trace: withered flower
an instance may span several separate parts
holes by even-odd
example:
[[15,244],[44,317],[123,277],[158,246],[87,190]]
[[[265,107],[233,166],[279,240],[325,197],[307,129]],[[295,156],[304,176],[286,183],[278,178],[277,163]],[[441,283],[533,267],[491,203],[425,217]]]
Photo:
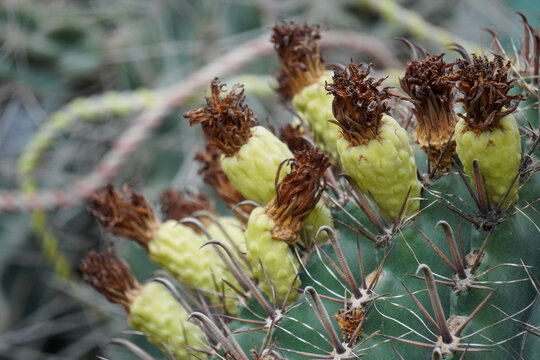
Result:
[[278,55],[281,66],[281,70],[277,76],[279,84],[278,90],[282,98],[286,100],[291,98],[305,87],[316,82],[325,73],[324,61],[322,57],[318,43],[320,37],[319,26],[300,25],[293,22],[276,25],[273,29],[271,40]]
[[131,191],[128,186],[124,187],[125,198],[110,184],[105,186],[102,192],[95,194],[90,198],[91,204],[88,209],[98,220],[105,230],[115,235],[134,240],[138,243],[146,250],[148,250],[148,245],[158,227],[160,226],[160,222],[155,215],[153,209],[143,196]]
[[284,142],[288,147],[291,151],[295,152],[296,151],[305,150],[309,149],[309,145],[302,137],[305,135],[301,129],[301,125],[294,126],[290,124],[288,124],[281,128],[280,133],[280,140]]
[[184,114],[185,118],[189,119],[190,125],[201,124],[202,128],[208,139],[210,144],[216,146],[227,156],[232,156],[236,154],[242,146],[248,141],[251,136],[251,128],[258,124],[253,112],[245,103],[244,86],[236,83],[226,95],[222,97],[222,93],[225,93],[224,84],[220,84],[217,78],[211,82],[211,96],[206,98],[206,105],[200,108],[189,111]]
[[209,186],[215,189],[218,197],[226,203],[229,207],[233,208],[239,203],[245,200],[244,196],[240,193],[228,178],[223,170],[220,162],[221,152],[217,147],[210,145],[206,145],[204,152],[199,152],[195,155],[195,159],[203,164],[203,168],[199,169],[198,174],[203,175],[204,182]]
[[272,237],[283,240],[290,244],[296,243],[299,239],[298,234],[302,227],[304,221],[317,204],[321,197],[326,185],[323,180],[326,169],[331,165],[327,156],[321,149],[314,147],[312,149],[295,152],[295,157],[282,163],[276,177],[276,181],[279,177],[279,173],[284,166],[288,166],[290,170],[280,183],[276,183],[276,195],[273,199],[265,208],[265,213],[277,223],[272,232]]
[[371,140],[377,137],[379,129],[379,123],[384,113],[389,112],[391,98],[398,96],[390,92],[390,87],[381,88],[381,85],[385,78],[376,80],[370,76],[371,64],[364,70],[362,70],[363,64],[350,63],[348,67],[342,70],[335,70],[333,78],[333,84],[326,84],[326,90],[334,96],[332,107],[336,121],[331,120],[341,128],[341,133],[346,140],[354,146],[365,145]]
[[[421,146],[423,151],[427,153],[429,146],[431,162],[435,163],[451,137],[458,119],[454,111],[455,87],[457,76],[453,71],[454,63],[446,63],[443,58],[444,54],[433,56],[428,55],[422,60],[412,60],[407,65],[405,75],[400,81],[402,89],[411,97],[414,107],[414,113],[418,123],[416,131],[417,135],[417,141]],[[451,141],[441,164],[441,168],[445,169],[451,165],[451,158],[455,151],[455,141]]]
[[517,81],[510,76],[509,72],[511,65],[510,61],[505,63],[501,56],[495,55],[494,59],[490,61],[485,57],[480,57],[473,55],[472,63],[462,59],[457,60],[457,71],[459,78],[458,87],[464,95],[461,101],[466,112],[466,114],[457,114],[465,120],[471,130],[480,132],[497,128],[500,119],[516,110],[520,101],[526,98],[520,94],[510,95],[508,93]]
[[111,302],[121,304],[128,313],[131,305],[135,296],[139,293],[141,286],[133,275],[127,263],[121,259],[117,257],[113,247],[110,245],[106,253],[99,254],[93,251],[88,254],[81,264],[81,269],[84,281],[101,293]]
[[357,338],[361,337],[363,333],[363,329],[358,329],[358,327],[361,323],[364,316],[364,309],[354,308],[356,309],[350,309],[346,311],[343,309],[339,309],[337,313],[333,317],[337,322],[339,327],[342,332],[344,342],[348,343],[350,342],[354,343]]
[[198,211],[207,211],[214,212],[211,200],[203,194],[198,194],[189,199],[185,197],[182,191],[168,188],[161,193],[160,199],[161,211],[165,219],[179,221],[187,217],[192,216],[192,214]]

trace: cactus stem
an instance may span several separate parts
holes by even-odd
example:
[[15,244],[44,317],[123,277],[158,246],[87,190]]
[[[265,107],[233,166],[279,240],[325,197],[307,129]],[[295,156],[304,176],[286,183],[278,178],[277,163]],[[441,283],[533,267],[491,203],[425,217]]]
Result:
[[456,267],[433,242],[433,241],[426,236],[414,223],[413,225],[414,227],[419,233],[428,243],[442,260],[446,263],[453,273],[457,273],[458,271]]
[[482,258],[483,258],[485,249],[489,240],[493,233],[493,229],[492,228],[484,240],[478,253],[476,256],[475,262],[473,264],[471,268],[471,273],[474,274],[480,265]]
[[309,294],[313,300],[314,306],[308,302],[308,303],[313,310],[317,318],[326,331],[330,338],[335,350],[338,355],[346,353],[346,349],[341,342],[338,337],[337,333],[332,325],[331,320],[325,307],[323,303],[316,290],[313,287],[309,286],[304,289],[304,294]]
[[427,320],[433,324],[437,330],[438,331],[439,331],[439,327],[437,323],[431,316],[429,313],[416,297],[408,288],[403,281],[400,280],[400,282],[414,302],[416,304],[427,319]]
[[467,318],[463,323],[454,333],[455,336],[459,337],[464,329],[485,305],[489,300],[495,293],[496,290],[490,293],[475,309]]
[[[348,211],[336,200],[331,197],[329,197],[330,200],[339,210],[344,212],[354,223],[360,227],[354,226],[349,225],[344,222],[334,218],[333,220],[348,229],[358,234],[375,243],[376,243],[375,236],[376,238],[376,234],[372,233],[368,228],[353,215]],[[362,230],[359,229],[362,228]]]

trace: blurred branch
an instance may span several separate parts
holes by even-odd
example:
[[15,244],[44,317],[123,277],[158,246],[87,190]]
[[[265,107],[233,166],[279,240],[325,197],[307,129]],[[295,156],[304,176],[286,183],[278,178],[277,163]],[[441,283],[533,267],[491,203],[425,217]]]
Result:
[[[41,153],[51,146],[59,132],[64,131],[80,116],[80,112],[67,113],[67,118],[63,117],[55,124],[44,127],[35,137],[21,157],[23,191],[7,192],[0,192],[0,211],[23,211],[46,210],[74,205],[89,196],[117,175],[128,156],[138,148],[155,127],[159,125],[164,117],[184,104],[189,97],[209,84],[214,77],[221,77],[240,69],[259,58],[271,54],[273,50],[269,34],[265,34],[246,42],[201,68],[182,81],[166,89],[156,91],[158,94],[136,118],[123,134],[118,138],[110,150],[89,174],[83,175],[78,180],[61,188],[35,190],[36,185],[32,178],[32,172],[37,167]],[[383,42],[373,37],[353,32],[329,31],[324,34],[320,44],[325,48],[344,47],[359,52],[367,53],[383,66],[397,67],[400,63],[385,46]],[[57,118],[61,110],[52,116]],[[92,101],[101,101],[99,96]],[[123,96],[115,92],[115,96]],[[124,95],[132,96],[130,92]],[[123,100],[118,97],[117,102]]]
[[428,22],[416,12],[409,10],[402,6],[394,0],[359,0],[359,4],[376,12],[387,21],[406,30],[416,37],[423,40],[428,39],[438,43],[443,47],[451,49],[455,46],[451,44],[456,43],[461,45],[470,52],[482,53],[481,46],[456,36],[445,29],[432,24]]

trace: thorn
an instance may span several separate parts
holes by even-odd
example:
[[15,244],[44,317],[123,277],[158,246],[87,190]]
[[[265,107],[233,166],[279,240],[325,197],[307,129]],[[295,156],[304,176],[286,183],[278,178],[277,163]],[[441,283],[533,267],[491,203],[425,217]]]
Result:
[[435,227],[442,226],[445,234],[450,251],[454,261],[457,273],[461,279],[465,279],[467,277],[465,273],[464,265],[461,257],[460,256],[457,243],[452,230],[449,224],[445,221],[441,220],[436,225]]
[[440,300],[436,287],[432,271],[426,264],[420,264],[417,270],[417,274],[421,270],[424,274],[428,291],[432,306],[439,329],[440,334],[444,343],[448,344],[452,343],[453,339],[452,335],[449,330],[447,325],[446,320]]

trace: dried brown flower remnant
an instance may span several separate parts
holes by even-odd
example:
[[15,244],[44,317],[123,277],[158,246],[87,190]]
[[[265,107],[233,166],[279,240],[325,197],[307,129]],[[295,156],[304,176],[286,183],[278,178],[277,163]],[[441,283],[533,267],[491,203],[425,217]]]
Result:
[[99,254],[95,252],[90,252],[83,261],[81,265],[81,269],[84,281],[101,293],[111,302],[121,304],[128,313],[133,299],[140,290],[141,286],[135,278],[126,262],[117,257],[113,247],[110,245],[106,253]]
[[276,195],[270,203],[265,207],[265,213],[277,223],[272,232],[272,237],[283,240],[290,244],[296,243],[299,239],[298,234],[302,226],[305,219],[313,209],[320,199],[323,191],[325,187],[325,183],[320,180],[324,178],[324,173],[330,165],[329,159],[323,151],[315,147],[308,150],[299,151],[295,153],[295,157],[284,162],[278,171],[276,181],[279,177],[279,173],[284,165],[288,165],[290,169],[289,173],[284,177],[282,181],[276,184]]
[[225,202],[231,208],[235,206],[246,199],[243,196],[234,186],[222,169],[220,159],[221,153],[217,147],[211,145],[207,145],[204,152],[198,152],[195,157],[195,159],[203,164],[203,167],[197,172],[202,175],[205,183],[216,190],[217,196]]
[[162,214],[166,219],[170,219],[178,221],[190,216],[195,212],[204,210],[213,212],[213,206],[211,200],[203,194],[199,194],[189,199],[185,197],[182,191],[169,188],[163,191],[160,197],[160,202]]
[[220,83],[216,77],[211,84],[211,96],[206,98],[206,105],[202,107],[185,113],[184,117],[189,119],[190,125],[201,124],[203,130],[209,140],[209,143],[216,146],[227,156],[234,156],[244,144],[247,143],[251,135],[251,128],[258,123],[253,112],[245,103],[244,87],[236,83],[226,95],[222,97],[223,89],[225,85]]
[[352,340],[353,344],[357,338],[362,336],[363,332],[363,329],[359,329],[357,332],[358,327],[362,321],[364,314],[364,310],[356,308],[357,309],[349,309],[347,312],[343,309],[339,309],[336,315],[332,316],[336,320],[344,338],[344,342],[348,343]]
[[336,121],[332,121],[341,127],[341,133],[346,140],[354,146],[366,144],[371,140],[377,137],[379,129],[379,123],[382,116],[390,110],[390,101],[392,96],[396,96],[389,91],[390,87],[381,88],[381,85],[385,78],[377,80],[369,76],[370,74],[371,64],[364,70],[362,70],[363,64],[350,63],[348,67],[342,70],[335,70],[333,78],[333,84],[326,84],[326,90],[334,96],[332,107]]
[[507,95],[517,81],[511,77],[509,73],[511,63],[508,61],[505,65],[503,58],[499,56],[495,56],[493,60],[488,60],[487,57],[480,57],[473,55],[472,63],[462,59],[457,60],[457,72],[459,76],[458,87],[464,95],[463,99],[459,100],[463,104],[466,114],[457,114],[466,121],[469,127],[473,130],[479,131],[492,130],[498,127],[499,121],[501,118],[515,111],[520,101],[526,98],[520,94],[512,95]]
[[291,22],[275,26],[273,32],[271,40],[278,55],[281,66],[281,70],[277,76],[279,84],[279,92],[284,100],[291,98],[305,87],[316,82],[325,73],[324,61],[321,55],[318,43],[320,37],[319,26],[300,25],[296,23]]
[[[433,56],[428,55],[422,60],[413,60],[407,64],[405,75],[400,81],[402,89],[411,97],[414,107],[414,112],[418,123],[417,130],[417,141],[421,146],[423,151],[427,153],[429,146],[431,162],[435,163],[452,135],[457,121],[457,117],[453,109],[455,97],[454,91],[457,75],[452,72],[455,63],[446,63],[443,58],[444,54]],[[455,151],[455,142],[451,141],[441,164],[441,168],[445,169],[451,166],[451,158]]]
[[102,192],[94,194],[91,198],[91,205],[87,208],[98,220],[106,231],[110,232],[115,235],[134,240],[142,246],[146,250],[148,250],[148,245],[160,223],[151,207],[143,196],[131,191],[127,186],[124,187],[125,199],[111,184],[105,186]]
[[295,152],[296,151],[305,150],[309,149],[309,144],[303,138],[304,134],[301,129],[301,125],[294,126],[290,124],[286,124],[280,131],[280,140],[284,142],[288,147],[291,151]]

